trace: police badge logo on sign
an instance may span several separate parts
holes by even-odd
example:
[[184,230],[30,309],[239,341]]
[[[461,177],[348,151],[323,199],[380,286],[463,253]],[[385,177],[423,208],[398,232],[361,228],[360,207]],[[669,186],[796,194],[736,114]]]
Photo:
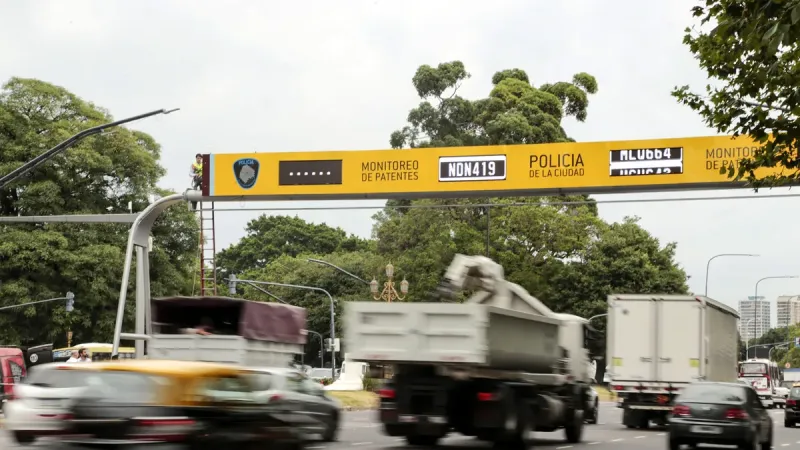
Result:
[[244,189],[250,189],[255,185],[258,178],[260,165],[258,160],[251,158],[243,158],[234,162],[233,167],[234,176],[239,186]]

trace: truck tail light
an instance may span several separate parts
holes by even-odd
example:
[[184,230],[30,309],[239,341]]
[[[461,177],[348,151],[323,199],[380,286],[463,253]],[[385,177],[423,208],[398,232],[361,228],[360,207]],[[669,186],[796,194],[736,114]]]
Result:
[[485,392],[481,392],[477,394],[477,400],[482,402],[491,401],[495,399],[495,395],[493,393]]
[[390,400],[395,399],[396,395],[396,393],[394,389],[389,389],[383,388],[385,389],[379,389],[378,394],[381,399]]

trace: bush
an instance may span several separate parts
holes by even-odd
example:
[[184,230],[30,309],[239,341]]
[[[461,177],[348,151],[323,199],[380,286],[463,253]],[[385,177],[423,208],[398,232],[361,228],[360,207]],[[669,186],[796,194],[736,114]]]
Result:
[[327,386],[331,384],[334,380],[333,379],[329,377],[330,378],[324,378],[320,380],[320,381],[323,386]]
[[372,378],[368,377],[364,377],[363,382],[363,389],[366,391],[374,392],[378,390],[382,387],[384,380],[382,379]]

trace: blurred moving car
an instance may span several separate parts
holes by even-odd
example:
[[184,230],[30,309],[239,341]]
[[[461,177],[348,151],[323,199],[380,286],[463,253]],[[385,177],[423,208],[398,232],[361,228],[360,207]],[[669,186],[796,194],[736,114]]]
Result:
[[789,428],[795,427],[800,420],[800,384],[794,384],[789,393],[786,403],[784,414],[784,426]]
[[147,444],[149,448],[160,448],[160,443],[173,448],[223,448],[235,446],[240,448],[301,449],[306,438],[289,423],[282,420],[254,399],[252,388],[241,369],[231,365],[183,361],[157,360],[129,360],[116,362],[75,365],[75,372],[81,371],[85,375],[86,389],[74,402],[66,422],[68,434],[61,438],[62,442],[95,447],[114,447],[130,444]]
[[322,383],[326,379],[332,379],[332,373],[331,369],[319,368],[312,368],[308,373],[308,377],[313,380]]
[[23,351],[17,347],[5,346],[7,347],[0,346],[0,405],[13,398],[13,387],[25,379],[27,372]]
[[773,402],[775,406],[781,408],[785,408],[788,397],[790,390],[790,388],[785,387],[782,385],[775,387],[775,393],[773,396]]
[[676,450],[683,445],[695,446],[700,444],[736,445],[740,448],[768,450],[772,448],[774,429],[773,422],[755,390],[751,387],[738,383],[696,382],[684,388],[675,400],[675,405],[669,421],[669,449]]
[[14,385],[14,398],[5,405],[5,427],[12,435],[15,441],[20,444],[29,444],[34,442],[38,437],[63,434],[65,424],[64,419],[68,412],[71,402],[82,393],[84,376],[80,373],[68,370],[75,365],[60,363],[50,363],[33,368],[24,383]]
[[[306,435],[319,435],[322,441],[329,442],[335,441],[338,435],[341,413],[341,407],[338,401],[328,396],[320,383],[311,379],[299,370],[283,368],[265,368],[261,369],[245,369],[256,392],[255,396],[258,401],[270,405],[281,419],[301,427]],[[325,369],[330,376],[330,369]]]

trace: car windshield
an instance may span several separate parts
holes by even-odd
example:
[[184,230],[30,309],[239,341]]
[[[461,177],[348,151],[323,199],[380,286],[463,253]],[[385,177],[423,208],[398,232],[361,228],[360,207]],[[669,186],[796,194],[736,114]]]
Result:
[[697,384],[686,387],[680,395],[677,401],[682,402],[705,403],[714,403],[719,402],[721,403],[734,402],[740,403],[745,401],[746,395],[746,391],[742,387],[733,385],[707,384]]
[[86,373],[81,371],[75,370],[40,367],[33,367],[28,375],[26,379],[26,384],[33,386],[48,388],[73,388],[85,386],[86,382]]
[[790,392],[790,397],[794,398],[792,399],[796,399],[800,398],[800,387],[794,387],[796,388],[792,388]]
[[329,369],[322,369],[318,368],[312,370],[309,375],[312,378],[329,378],[331,375],[331,370]]
[[167,384],[168,380],[164,378],[150,375],[131,372],[104,371],[104,372],[87,371],[83,373],[89,392],[104,402],[128,404],[142,404],[155,403],[161,388]]

